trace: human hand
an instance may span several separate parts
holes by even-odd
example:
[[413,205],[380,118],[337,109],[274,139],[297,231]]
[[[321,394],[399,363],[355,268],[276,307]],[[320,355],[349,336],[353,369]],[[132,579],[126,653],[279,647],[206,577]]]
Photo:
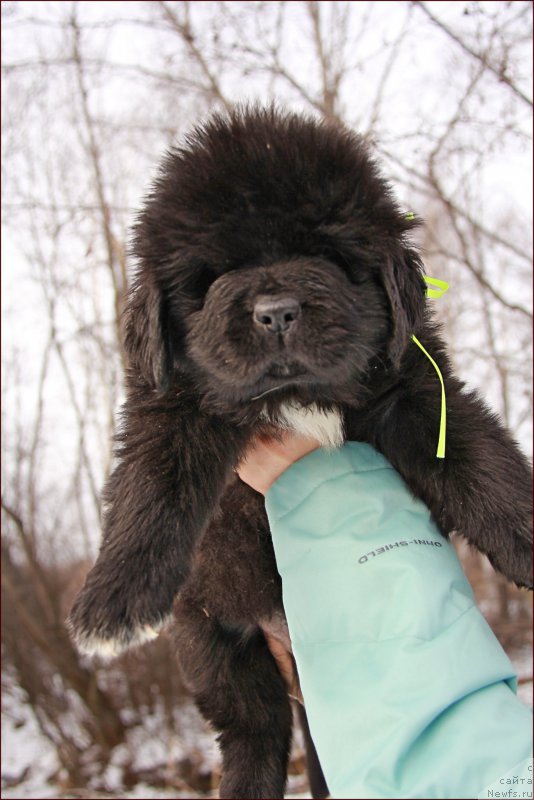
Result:
[[259,436],[251,442],[243,458],[236,468],[236,472],[243,481],[257,491],[265,495],[270,487],[283,472],[293,463],[321,446],[317,440],[288,431],[283,433],[281,437],[276,439],[266,436]]

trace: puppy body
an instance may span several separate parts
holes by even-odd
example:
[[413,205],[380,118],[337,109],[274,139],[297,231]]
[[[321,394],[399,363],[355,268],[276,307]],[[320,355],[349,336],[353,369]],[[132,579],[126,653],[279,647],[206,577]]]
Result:
[[[252,110],[214,118],[168,155],[138,223],[134,248],[140,264],[127,311],[125,343],[131,366],[127,376],[127,398],[118,437],[117,465],[105,490],[104,538],[97,561],[70,615],[71,631],[82,650],[110,655],[147,638],[169,617],[175,596],[173,632],[179,657],[200,708],[218,731],[223,757],[222,797],[283,797],[291,732],[289,693],[269,650],[263,630],[279,630],[283,609],[280,583],[262,498],[235,478],[234,469],[254,434],[289,428],[317,438],[326,446],[338,446],[343,440],[367,441],[387,457],[414,493],[426,503],[444,535],[456,530],[488,556],[496,568],[519,585],[531,586],[531,480],[529,466],[508,433],[475,393],[467,393],[452,371],[443,341],[426,305],[422,265],[408,237],[414,224],[396,204],[362,140],[346,130],[270,110]],[[410,340],[414,333],[439,365],[446,387],[448,427],[446,460],[435,459],[440,413],[440,386],[433,366]],[[314,780],[314,796],[322,796],[327,789],[319,773]]]

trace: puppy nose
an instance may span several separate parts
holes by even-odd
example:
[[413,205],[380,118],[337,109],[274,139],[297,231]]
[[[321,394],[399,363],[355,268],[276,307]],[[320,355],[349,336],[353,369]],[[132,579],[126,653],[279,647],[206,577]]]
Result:
[[254,323],[262,330],[275,333],[285,332],[295,323],[299,316],[301,311],[300,303],[294,298],[290,296],[261,296],[256,299],[254,307],[253,316]]

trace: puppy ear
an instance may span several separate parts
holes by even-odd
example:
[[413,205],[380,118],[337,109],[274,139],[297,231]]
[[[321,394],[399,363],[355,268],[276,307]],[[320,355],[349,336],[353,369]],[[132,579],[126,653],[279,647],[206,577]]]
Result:
[[387,354],[394,367],[398,369],[403,354],[412,336],[416,331],[423,320],[426,294],[426,287],[423,277],[423,265],[416,251],[408,247],[404,247],[395,254],[390,254],[386,257],[382,275],[383,285],[389,300],[391,311],[392,325],[387,350]]
[[139,282],[131,289],[124,319],[124,346],[131,367],[140,371],[149,384],[161,392],[165,391],[169,388],[173,362],[168,320],[168,315],[161,291],[155,286],[144,281]]

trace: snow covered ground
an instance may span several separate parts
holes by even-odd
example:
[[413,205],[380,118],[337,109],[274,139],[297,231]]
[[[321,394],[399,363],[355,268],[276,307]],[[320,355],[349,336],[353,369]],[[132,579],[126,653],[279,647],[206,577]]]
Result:
[[[141,782],[125,793],[121,788],[121,763],[126,753],[117,748],[112,763],[105,772],[105,783],[110,793],[90,789],[74,790],[68,787],[59,767],[53,746],[40,730],[34,717],[26,703],[21,702],[21,698],[4,691],[2,723],[2,799],[13,800],[60,798],[72,798],[98,800],[102,798],[160,798],[190,798],[207,797],[195,793],[185,785],[181,787],[175,784],[169,788],[155,787]],[[162,764],[173,764],[194,752],[209,766],[217,766],[218,755],[213,736],[192,706],[185,706],[183,713],[183,736],[168,737],[161,719],[157,715],[146,719],[143,728],[133,728],[128,745],[129,757],[134,753],[136,769],[143,770]],[[528,648],[513,659],[519,676],[530,675],[532,669],[530,652]],[[287,798],[306,798],[311,796],[303,790],[303,777],[290,776]],[[520,684],[519,693],[525,704],[532,706],[533,698],[532,682]]]
[[[213,735],[191,703],[180,710],[183,732],[179,737],[170,735],[165,725],[163,713],[147,717],[142,727],[135,727],[129,733],[128,744],[115,749],[111,763],[98,783],[107,787],[109,791],[90,789],[74,789],[68,786],[67,777],[60,768],[53,745],[43,734],[29,706],[16,690],[12,696],[11,691],[3,693],[2,734],[2,785],[1,798],[8,800],[71,798],[98,800],[102,798],[188,798],[192,799],[211,796],[197,793],[187,786],[187,782],[176,780],[176,769],[170,769],[169,787],[154,786],[141,782],[125,793],[122,783],[122,764],[131,762],[136,772],[150,771],[157,767],[160,774],[165,771],[165,765],[174,765],[186,758],[198,759],[208,772],[216,768],[219,760],[218,749]],[[303,791],[304,783],[302,776],[289,776],[287,798],[306,798],[310,796]]]

